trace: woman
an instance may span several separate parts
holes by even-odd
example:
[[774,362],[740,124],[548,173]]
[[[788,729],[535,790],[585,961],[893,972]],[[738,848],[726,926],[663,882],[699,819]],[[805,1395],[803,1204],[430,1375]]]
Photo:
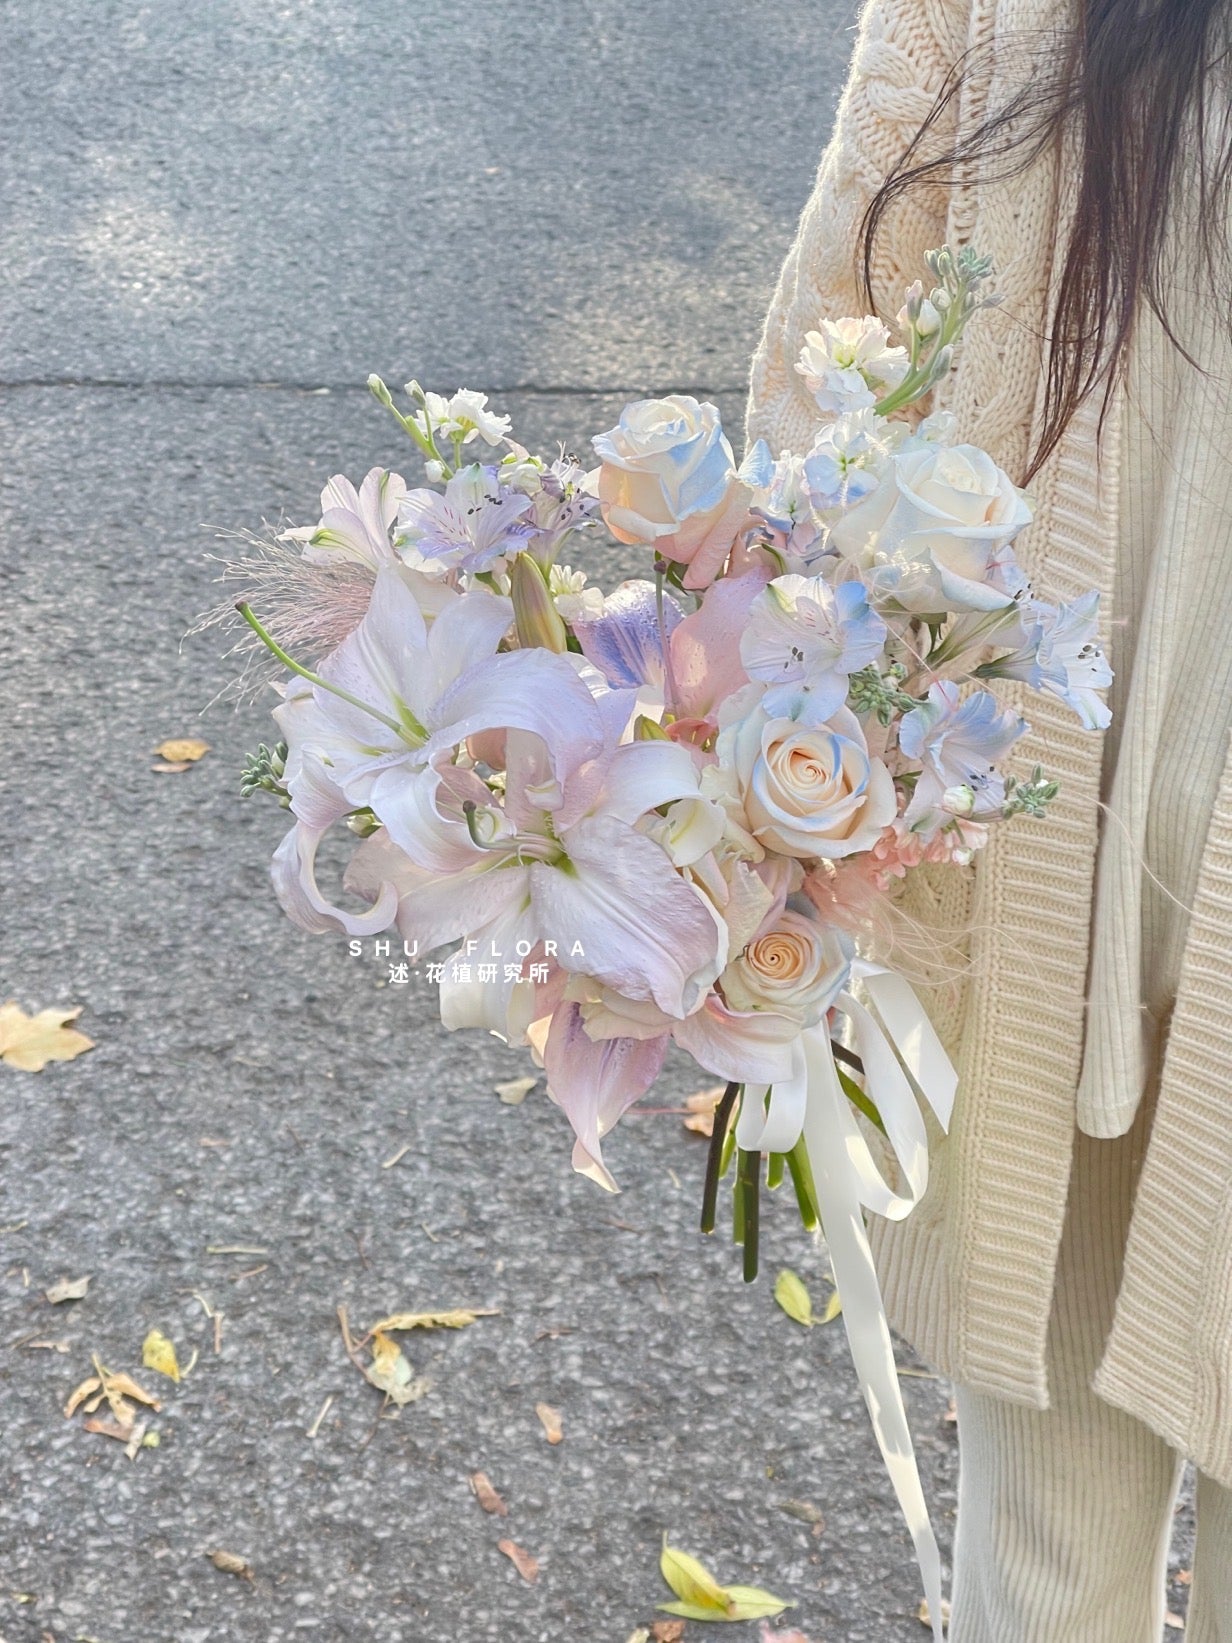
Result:
[[965,980],[934,989],[934,1015],[960,1066],[960,1101],[927,1197],[910,1221],[880,1233],[879,1264],[893,1321],[957,1383],[961,1465],[952,1643],[1159,1643],[1173,1505],[1185,1456],[1198,1466],[1198,1538],[1187,1636],[1195,1643],[1232,1641],[1232,760],[1232,263],[1224,243],[1231,128],[1221,0],[1043,0],[873,0],[863,18],[850,79],[754,362],[748,431],[777,449],[807,449],[819,414],[793,364],[820,316],[895,310],[930,246],[968,244],[994,257],[1005,307],[973,328],[944,397],[963,434],[1028,483],[1037,511],[1021,553],[1045,598],[1102,587],[1115,680],[1106,737],[1075,729],[1063,706],[1033,696],[1024,765],[1039,763],[1063,785],[1047,826],[1004,829],[969,871],[942,868],[908,910],[944,938],[970,930]]

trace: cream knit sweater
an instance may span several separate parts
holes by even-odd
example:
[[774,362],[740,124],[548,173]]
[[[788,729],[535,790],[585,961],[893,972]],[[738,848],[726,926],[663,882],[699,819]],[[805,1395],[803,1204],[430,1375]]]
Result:
[[[929,1005],[958,1062],[961,1089],[949,1138],[936,1137],[934,1179],[922,1206],[902,1225],[875,1228],[882,1279],[895,1324],[942,1368],[965,1385],[1042,1408],[1048,1405],[1045,1339],[1074,1147],[1099,844],[1102,742],[1053,697],[1017,694],[1032,731],[1020,746],[1021,766],[1043,765],[1063,786],[1047,823],[1000,828],[972,870],[940,869],[913,875],[909,911],[947,935],[965,929],[970,962],[961,984],[938,983]],[[1144,1421],[1221,1483],[1232,1487],[1232,769],[1221,733],[1192,740],[1202,771],[1168,757],[1176,729],[1175,662],[1194,644],[1199,614],[1227,657],[1229,627],[1191,576],[1156,596],[1140,568],[1161,538],[1143,523],[1144,513],[1197,549],[1202,514],[1187,510],[1187,494],[1223,508],[1232,488],[1223,468],[1199,472],[1182,444],[1168,461],[1146,462],[1143,421],[1117,414],[1097,447],[1097,407],[1087,405],[1032,488],[1038,510],[1019,552],[1043,597],[1062,600],[1091,585],[1103,590],[1112,658],[1144,699],[1155,661],[1129,678],[1113,595],[1118,588],[1168,684],[1161,709],[1134,729],[1164,754],[1154,769],[1191,794],[1190,812],[1159,824],[1184,841],[1205,834],[1190,922],[1170,927],[1183,954],[1150,1144],[1141,1178],[1116,1312],[1095,1389]],[[970,49],[971,72],[950,118],[969,126],[1031,72],[1032,53],[1055,51],[1073,0],[870,0],[834,132],[781,277],[752,372],[749,431],[777,448],[807,449],[818,415],[793,366],[805,333],[822,317],[864,311],[854,272],[854,248],[866,202],[912,140],[952,65]],[[1041,342],[1070,202],[1073,156],[1062,152],[1011,183],[975,180],[956,190],[921,188],[903,202],[885,230],[874,274],[879,311],[892,315],[931,245],[970,244],[994,257],[1006,306],[973,328],[945,396],[966,438],[988,449],[1011,474],[1023,470],[1041,397]],[[1141,880],[1103,862],[1096,945],[1101,985],[1128,966],[1130,1041],[1112,1031],[1087,1063],[1081,1120],[1096,1135],[1124,1131],[1137,1104],[1131,1049],[1138,1030]],[[1122,445],[1131,466],[1124,489],[1136,519],[1121,530],[1118,508]],[[1166,849],[1156,868],[1184,880],[1186,863]],[[1223,398],[1214,440],[1232,438],[1232,412]],[[1120,1053],[1132,1073],[1109,1085],[1104,1071]],[[1101,995],[1105,1024],[1127,1019]]]

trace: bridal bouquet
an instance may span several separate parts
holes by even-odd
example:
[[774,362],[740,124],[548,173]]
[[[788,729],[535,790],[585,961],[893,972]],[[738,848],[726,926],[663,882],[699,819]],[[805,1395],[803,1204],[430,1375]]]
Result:
[[[1096,593],[1059,607],[1035,598],[1012,547],[1032,516],[1028,497],[942,413],[919,419],[918,403],[948,374],[964,326],[990,303],[987,261],[945,249],[928,256],[932,287],[912,286],[893,334],[875,317],[822,321],[796,365],[817,404],[819,431],[809,451],[773,453],[759,442],[738,467],[714,406],[680,395],[634,403],[593,444],[598,466],[531,455],[478,392],[442,396],[408,383],[406,413],[378,378],[369,385],[424,457],[425,485],[374,468],[358,488],[337,476],[325,487],[319,524],[289,531],[231,569],[249,580],[238,610],[280,669],[279,744],[253,758],[244,788],[275,793],[294,820],[272,861],[276,895],[301,928],[363,936],[396,927],[414,954],[452,949],[432,965],[446,1027],[483,1027],[530,1049],[574,1134],[573,1167],[612,1188],[601,1140],[653,1083],[673,1042],[725,1084],[703,1191],[702,1226],[713,1228],[724,1175],[748,1277],[755,1275],[760,1185],[789,1179],[806,1226],[824,1228],[857,1367],[939,1616],[936,1566],[862,1216],[907,1214],[926,1184],[927,1140],[918,1095],[947,1123],[956,1076],[907,980],[877,961],[875,937],[900,881],[923,863],[969,864],[993,827],[1044,814],[1057,786],[1041,771],[1009,775],[1004,763],[1027,725],[986,687],[1008,678],[1063,697],[1088,727],[1103,725],[1109,670],[1096,640]],[[604,532],[644,554],[644,575],[606,589],[561,560]],[[340,822],[355,836],[341,897],[322,887],[316,865],[323,838]]]

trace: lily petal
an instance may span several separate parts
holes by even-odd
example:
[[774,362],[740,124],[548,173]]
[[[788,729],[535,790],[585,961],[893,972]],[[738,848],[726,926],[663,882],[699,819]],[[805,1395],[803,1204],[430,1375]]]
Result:
[[602,1158],[600,1142],[627,1109],[650,1088],[662,1068],[669,1036],[648,1040],[621,1038],[595,1042],[587,1036],[577,1003],[563,1001],[554,1014],[544,1050],[549,1095],[565,1112],[577,1138],[573,1154],[573,1168],[612,1192],[618,1189]]

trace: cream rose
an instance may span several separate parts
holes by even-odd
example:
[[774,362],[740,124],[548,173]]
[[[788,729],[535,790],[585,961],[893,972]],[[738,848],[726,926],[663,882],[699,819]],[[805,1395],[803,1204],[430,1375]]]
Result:
[[595,437],[592,444],[601,461],[596,486],[606,526],[620,542],[652,545],[661,556],[690,566],[684,582],[691,587],[707,587],[718,572],[746,516],[753,489],[738,475],[731,447],[722,430],[717,409],[683,394],[637,402],[626,407],[616,427]]
[[769,849],[800,858],[838,858],[868,849],[897,813],[894,783],[883,761],[870,755],[860,722],[848,708],[841,708],[824,723],[811,725],[788,718],[771,718],[760,705],[741,721],[722,732],[718,746],[719,760],[734,769],[750,833]]
[[860,568],[874,595],[889,598],[912,613],[929,615],[951,610],[995,610],[1012,601],[993,573],[1011,541],[1033,517],[1029,501],[985,451],[971,445],[944,447],[926,444],[897,452],[878,488],[833,523],[831,543]]
[[740,1011],[769,1010],[795,1021],[802,1030],[819,1022],[848,981],[853,949],[849,938],[803,914],[787,908],[774,926],[755,937],[722,974],[719,985],[730,1008]]

